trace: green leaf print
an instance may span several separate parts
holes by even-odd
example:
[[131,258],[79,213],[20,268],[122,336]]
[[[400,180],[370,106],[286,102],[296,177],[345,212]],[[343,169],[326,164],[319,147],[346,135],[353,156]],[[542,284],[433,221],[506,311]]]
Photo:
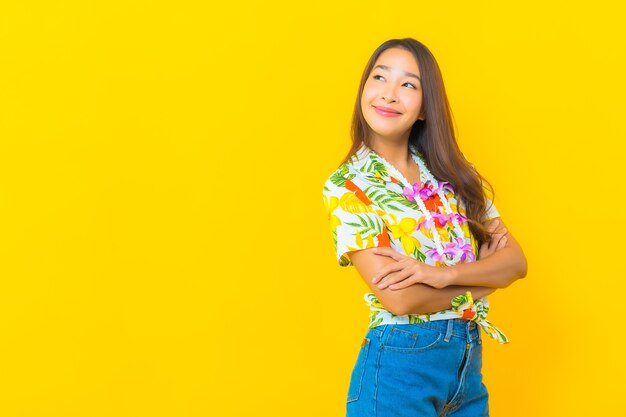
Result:
[[409,315],[409,324],[417,324],[426,322],[428,320],[423,319],[416,315]]
[[426,258],[425,254],[418,250],[417,247],[414,247],[413,256],[419,261],[424,262]]
[[468,298],[467,294],[462,294],[453,298],[451,302],[453,308],[457,308],[467,302],[468,302]]
[[383,176],[387,176],[388,174],[386,167],[381,161],[379,161],[377,157],[373,155],[370,155],[370,163],[365,165],[366,170],[367,168],[367,172],[377,172],[381,174]]
[[406,207],[413,209],[418,209],[418,205],[414,202],[407,199],[404,195],[394,191],[390,190],[388,192],[389,197],[394,201],[403,205]]
[[373,234],[375,236],[380,234],[384,226],[381,220],[375,218],[375,222],[371,216],[357,215],[357,219],[361,222],[360,223],[350,222],[343,223],[357,229],[355,233],[359,233],[365,240],[368,236]]
[[378,326],[382,321],[383,319],[382,317],[380,318],[371,324],[369,327],[374,327]]
[[354,227],[359,228],[357,227],[362,227],[363,225],[359,223],[349,222],[345,222],[344,224]]
[[359,216],[359,220],[361,221],[362,227],[368,227],[368,224],[366,219]]
[[384,206],[381,204],[380,200],[386,198],[385,185],[375,186],[380,189],[373,188],[373,186],[369,186],[363,191],[366,195],[372,202],[374,204],[380,209],[385,210]]
[[386,187],[386,183],[382,182],[383,183],[373,183],[369,186],[371,187],[374,187],[378,189],[379,190],[384,190]]
[[331,175],[330,180],[332,183],[338,187],[343,188],[345,185],[346,178],[345,176],[348,172],[348,168],[344,166],[344,167],[340,169],[341,170],[335,172]]

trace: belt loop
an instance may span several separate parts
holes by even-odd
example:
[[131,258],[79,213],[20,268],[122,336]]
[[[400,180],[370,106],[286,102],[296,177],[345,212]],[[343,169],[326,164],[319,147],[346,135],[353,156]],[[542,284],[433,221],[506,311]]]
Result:
[[468,320],[466,324],[467,343],[472,343],[472,327],[476,327],[471,325],[476,323],[472,322],[474,321]]
[[449,319],[447,320],[448,324],[445,337],[444,340],[445,342],[449,342],[453,332],[454,320],[455,319]]

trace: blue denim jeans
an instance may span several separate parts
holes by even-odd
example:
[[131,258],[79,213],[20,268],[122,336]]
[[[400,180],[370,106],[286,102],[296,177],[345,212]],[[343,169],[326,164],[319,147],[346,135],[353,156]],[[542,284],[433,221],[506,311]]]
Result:
[[487,389],[482,380],[482,341],[479,327],[473,321],[457,318],[414,324],[391,324],[370,328],[362,342],[351,376],[347,397],[347,417],[481,417],[489,415]]

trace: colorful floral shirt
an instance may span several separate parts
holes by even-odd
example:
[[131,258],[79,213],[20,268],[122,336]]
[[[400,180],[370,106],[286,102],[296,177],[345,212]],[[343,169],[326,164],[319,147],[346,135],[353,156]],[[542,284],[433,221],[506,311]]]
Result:
[[[474,262],[478,253],[477,241],[470,232],[465,216],[465,208],[462,202],[457,201],[453,188],[446,182],[440,182],[430,173],[423,156],[414,146],[410,146],[411,155],[420,168],[420,181],[412,185],[396,168],[367,146],[363,144],[355,155],[331,174],[323,186],[323,197],[330,224],[330,228],[339,266],[353,265],[346,253],[366,248],[386,246],[429,265],[445,267],[461,262]],[[455,318],[462,318],[475,321],[488,335],[502,343],[508,343],[508,338],[485,318],[489,310],[487,296],[474,300],[469,291],[452,299],[450,309],[424,314],[396,315],[386,310],[372,291],[363,296],[370,309],[369,326],[374,327],[385,324],[407,324]],[[499,213],[491,200],[487,199],[488,212],[487,219],[499,217]]]

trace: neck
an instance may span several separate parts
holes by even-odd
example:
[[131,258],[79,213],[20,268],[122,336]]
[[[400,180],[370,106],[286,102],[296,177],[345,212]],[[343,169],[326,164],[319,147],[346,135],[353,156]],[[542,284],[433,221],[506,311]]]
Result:
[[408,143],[408,134],[405,138],[401,139],[390,140],[382,137],[374,137],[371,142],[371,149],[381,156],[387,161],[397,167],[406,167],[412,160],[409,152]]

